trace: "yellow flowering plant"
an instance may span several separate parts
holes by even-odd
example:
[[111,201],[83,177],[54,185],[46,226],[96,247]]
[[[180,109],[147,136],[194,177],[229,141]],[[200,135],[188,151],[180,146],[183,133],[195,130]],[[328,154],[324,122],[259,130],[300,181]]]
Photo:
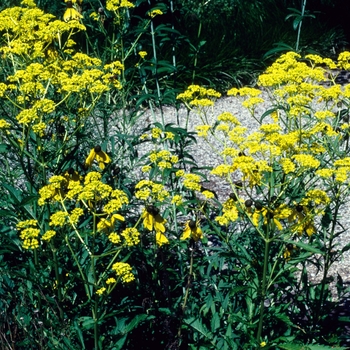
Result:
[[[327,281],[334,254],[342,254],[348,247],[338,250],[336,240],[344,231],[337,229],[339,210],[347,202],[348,190],[348,135],[344,118],[348,112],[347,87],[335,83],[332,74],[333,68],[346,66],[345,54],[341,54],[337,62],[314,55],[306,55],[304,59],[297,53],[289,52],[279,58],[259,76],[257,88],[231,88],[227,94],[236,98],[258,124],[257,131],[251,132],[239,122],[237,117],[227,111],[214,118],[215,104],[211,114],[193,101],[197,100],[193,86],[177,96],[190,109],[195,108],[205,124],[197,126],[198,136],[210,145],[215,141],[215,146],[211,147],[222,159],[222,163],[214,167],[211,173],[229,185],[232,193],[220,205],[221,210],[211,224],[220,240],[226,244],[241,267],[240,278],[247,283],[245,287],[262,296],[252,300],[250,306],[254,309],[250,320],[257,323],[254,329],[257,344],[266,335],[265,320],[278,316],[281,311],[289,316],[289,308],[265,308],[266,298],[273,304],[278,302],[278,295],[271,288],[278,283],[280,289],[288,277],[291,285],[296,281],[295,273],[300,265],[303,278],[307,281],[309,262],[323,267],[321,282],[317,289],[319,294],[315,297],[313,313],[310,317],[309,329],[317,329],[321,315],[321,310],[330,296]],[[273,106],[261,115],[257,108],[267,98]],[[188,223],[183,238],[195,232]],[[255,272],[248,277],[243,266],[251,266]],[[195,175],[189,174],[185,184],[195,189],[191,181]],[[195,229],[198,225],[193,221],[192,225]],[[198,86],[195,91],[203,91]],[[310,288],[306,284],[305,293]],[[327,79],[328,70],[331,78]]]

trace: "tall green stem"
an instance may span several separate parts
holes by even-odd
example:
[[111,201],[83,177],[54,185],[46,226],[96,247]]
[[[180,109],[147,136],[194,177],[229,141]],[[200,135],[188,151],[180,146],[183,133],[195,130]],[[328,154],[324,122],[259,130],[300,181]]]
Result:
[[258,328],[257,336],[257,340],[259,343],[261,338],[262,332],[263,323],[264,311],[264,303],[266,295],[267,287],[267,273],[269,258],[270,241],[268,237],[265,241],[264,259],[263,272],[262,280],[261,285],[261,293],[260,312]]
[[324,261],[323,276],[321,284],[321,288],[320,295],[317,302],[316,310],[316,314],[314,320],[314,327],[319,323],[320,312],[323,308],[325,295],[326,280],[330,266],[331,268],[332,261],[332,252],[334,236],[337,220],[339,209],[341,204],[340,201],[340,192],[338,192],[336,196],[336,200],[333,219],[332,222],[332,226],[328,240],[325,245],[328,243],[325,254]]
[[302,3],[301,19],[298,25],[297,39],[296,44],[296,51],[298,51],[299,47],[301,33],[302,21],[303,18],[305,13],[306,4],[307,0],[303,0]]
[[154,67],[154,73],[156,85],[157,92],[157,96],[158,104],[160,109],[162,120],[162,124],[165,125],[164,117],[161,102],[161,95],[159,82],[158,78],[157,65],[158,65],[156,47],[155,36],[153,20],[151,22],[151,29],[152,45],[153,49]]
[[[198,60],[198,57],[199,47],[196,51],[194,59],[194,65],[192,77],[192,83],[194,84],[195,77],[196,73],[196,68]],[[199,40],[201,34],[202,26],[202,22],[200,21],[197,34],[197,39]]]

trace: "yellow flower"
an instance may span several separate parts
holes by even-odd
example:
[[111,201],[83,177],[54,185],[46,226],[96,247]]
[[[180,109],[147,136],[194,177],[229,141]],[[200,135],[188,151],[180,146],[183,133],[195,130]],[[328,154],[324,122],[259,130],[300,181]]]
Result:
[[165,228],[164,224],[167,220],[163,219],[159,213],[159,209],[153,206],[154,205],[150,205],[148,206],[147,206],[142,215],[144,227],[151,231],[154,229],[157,232],[163,233],[165,232]]
[[158,246],[162,246],[164,244],[169,244],[169,242],[165,235],[160,232],[156,232],[156,242]]
[[152,18],[153,18],[158,15],[162,15],[164,13],[161,11],[162,10],[156,9],[151,11],[147,14]]
[[74,7],[73,9],[72,3],[73,2],[69,1],[67,3],[67,8],[64,14],[63,15],[63,20],[66,22],[68,22],[72,20],[78,20],[82,18],[83,17]]
[[20,3],[23,5],[27,5],[28,7],[32,7],[32,8],[36,7],[36,5],[34,1],[32,0],[24,0]]
[[24,220],[26,221],[19,222],[16,226],[16,227],[20,232],[20,237],[23,241],[22,245],[24,249],[35,249],[39,247],[39,242],[37,238],[39,236],[40,230],[41,229],[36,228],[38,224],[36,220]]
[[105,164],[111,163],[110,162],[111,160],[109,156],[103,150],[102,152],[101,146],[97,145],[92,149],[91,150],[85,162],[85,165],[90,168],[91,167],[94,160],[96,159],[98,163],[101,170],[102,170],[105,168]]
[[174,195],[174,196],[171,201],[171,203],[176,205],[177,206],[181,205],[183,203],[183,199],[181,195]]
[[195,174],[184,174],[184,179],[183,183],[186,188],[190,190],[195,190],[199,191],[201,190],[201,186],[199,183],[201,179],[199,175]]
[[198,125],[200,126],[196,126],[196,128],[195,128],[199,137],[204,137],[204,138],[208,136],[208,131],[210,130],[211,126],[209,125]]
[[204,190],[202,193],[203,196],[207,199],[214,198],[215,196],[213,193],[207,190]]
[[151,171],[152,167],[148,165],[144,166],[141,168],[141,171],[145,173],[146,172],[147,172]]
[[306,234],[310,237],[312,234],[316,233],[316,229],[313,222],[313,219],[309,211],[305,205],[297,204],[288,218],[289,223],[290,222],[297,221],[292,225],[291,229],[293,232],[297,232],[300,237],[305,230]]
[[10,127],[10,125],[6,120],[2,119],[0,119],[0,129],[5,129]]
[[115,244],[119,244],[121,242],[121,238],[120,237],[117,233],[113,232],[108,236],[108,238],[111,242]]
[[292,255],[294,250],[298,249],[297,248],[296,246],[290,243],[288,244],[287,245],[283,254],[283,258],[287,261],[291,259],[290,258]]
[[147,52],[145,51],[141,51],[138,53],[141,58],[144,59],[147,54]]
[[67,213],[63,211],[57,211],[57,212],[51,215],[50,217],[50,221],[49,225],[52,226],[58,226],[62,227],[66,224],[67,220],[68,213]]
[[96,294],[101,295],[106,291],[106,288],[104,287],[101,288],[96,291]]
[[47,230],[43,236],[42,235],[42,240],[50,241],[52,237],[56,235],[56,232],[53,230],[48,230],[48,232]]
[[110,279],[109,277],[106,281],[107,286],[108,285],[111,284],[116,283],[116,279],[112,277]]
[[187,239],[191,237],[194,241],[198,241],[198,240],[203,238],[203,234],[201,229],[199,226],[199,222],[197,221],[198,222],[191,220],[186,222],[184,230],[182,235],[180,239],[183,240]]

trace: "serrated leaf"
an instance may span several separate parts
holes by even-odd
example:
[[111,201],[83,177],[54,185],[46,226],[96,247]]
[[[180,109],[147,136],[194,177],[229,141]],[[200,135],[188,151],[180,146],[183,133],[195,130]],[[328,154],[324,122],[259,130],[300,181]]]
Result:
[[220,326],[220,319],[218,313],[215,313],[212,318],[211,321],[211,331],[214,333]]

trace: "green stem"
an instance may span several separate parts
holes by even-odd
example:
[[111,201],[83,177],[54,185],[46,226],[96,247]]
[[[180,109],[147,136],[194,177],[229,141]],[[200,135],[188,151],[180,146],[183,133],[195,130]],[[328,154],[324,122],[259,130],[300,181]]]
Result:
[[157,54],[156,49],[155,36],[153,20],[151,22],[151,29],[152,45],[153,51],[154,65],[154,71],[156,86],[157,92],[158,106],[160,109],[163,127],[165,124],[164,116],[161,104],[161,95],[159,82],[157,70]]
[[190,289],[192,277],[193,269],[193,257],[194,249],[191,250],[190,263],[190,268],[187,279],[187,283],[183,303],[181,307],[182,313],[180,317],[181,318],[178,330],[178,334],[177,335],[179,340],[181,337],[181,330],[182,320],[184,316],[185,311]]
[[[321,283],[321,288],[320,295],[317,302],[316,309],[316,314],[314,320],[314,327],[319,323],[320,313],[322,311],[324,303],[326,282],[327,277],[329,269],[332,263],[332,252],[335,228],[336,228],[337,218],[340,206],[340,192],[339,190],[336,196],[336,200],[333,219],[330,234],[328,241],[328,245],[326,249],[324,261],[323,277]],[[326,241],[326,236],[325,239]]]
[[264,312],[264,303],[266,295],[267,289],[267,272],[269,257],[270,240],[267,238],[265,241],[264,262],[263,269],[263,273],[261,287],[261,293],[260,312],[258,328],[257,337],[257,342],[260,342],[261,337],[262,333],[263,324]]
[[[62,300],[61,281],[61,279],[59,273],[57,256],[56,249],[52,249],[53,258],[55,274],[56,279],[57,283],[58,299],[59,306]],[[63,311],[61,307],[59,307],[59,310],[60,320],[63,321],[64,315],[63,316]]]
[[[199,49],[197,49],[195,55],[194,61],[194,65],[192,77],[192,84],[194,84],[195,76],[196,72],[196,68],[198,59],[198,53]],[[197,34],[197,39],[199,40],[201,34],[202,26],[202,21],[200,21]]]
[[65,240],[67,245],[70,250],[74,260],[77,265],[78,268],[83,281],[86,294],[89,300],[91,300],[91,297],[89,289],[89,284],[86,278],[78,260],[69,242],[68,236],[66,234]]
[[[92,315],[94,322],[94,342],[95,350],[98,350],[99,338],[99,330],[98,323],[99,319],[98,308],[98,304],[99,296],[95,293],[94,300],[94,304],[92,308]],[[94,288],[97,284],[97,279],[95,267],[95,258],[93,255],[91,258],[91,268],[94,281]]]
[[[302,18],[300,22],[299,21],[297,36],[296,47],[296,51],[298,51],[299,47],[301,32],[302,22]],[[304,0],[302,4],[301,18],[302,17],[303,19],[305,12],[306,4],[306,0]]]

